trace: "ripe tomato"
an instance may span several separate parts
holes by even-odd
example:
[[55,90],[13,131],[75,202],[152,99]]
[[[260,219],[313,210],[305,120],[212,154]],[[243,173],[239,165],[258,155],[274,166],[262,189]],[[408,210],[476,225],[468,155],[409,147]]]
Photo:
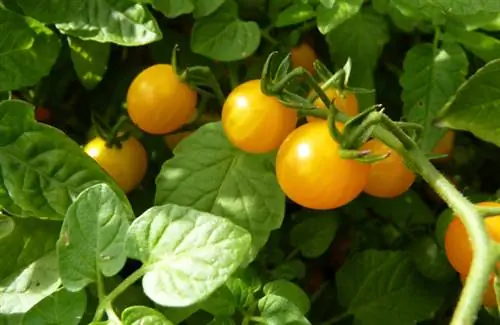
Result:
[[302,67],[308,70],[312,74],[315,72],[313,63],[317,60],[317,56],[313,48],[306,42],[302,42],[302,43],[295,47],[291,49],[291,55],[292,67],[296,68],[297,67]]
[[244,151],[252,153],[265,153],[277,149],[290,132],[295,128],[297,121],[297,111],[287,107],[282,104],[274,97],[265,95],[261,91],[260,80],[251,80],[239,85],[230,93],[225,102],[222,109],[222,125],[226,135],[232,144]]
[[44,107],[40,106],[35,109],[35,119],[39,122],[49,122],[51,118],[51,111]]
[[90,156],[114,179],[117,184],[126,194],[138,186],[144,177],[147,169],[147,154],[142,144],[137,139],[130,137],[121,144],[121,148],[115,147],[109,148],[106,144],[105,140],[97,136],[85,145],[84,151]]
[[182,81],[169,64],[156,64],[144,70],[136,76],[129,87],[127,95],[127,102],[128,112],[131,119],[139,128],[146,132],[153,134],[164,134],[175,130],[187,123],[196,110],[197,98],[197,92]]
[[[489,279],[489,281],[488,285],[483,294],[483,301],[482,303],[484,307],[496,307],[497,303],[496,296],[494,288],[494,277],[492,274]],[[466,275],[464,275],[460,274],[460,278],[462,283],[464,283],[466,279]]]
[[[473,256],[473,253],[470,241],[465,227],[458,216],[454,216],[453,220],[449,223],[445,236],[445,248],[446,254],[450,263],[455,270],[461,274],[468,274],[471,264]],[[500,215],[485,218],[484,221],[487,232],[494,241],[500,242]],[[500,206],[500,203],[494,202],[481,202],[476,205],[483,206],[491,206],[496,207]]]
[[284,193],[293,201],[305,207],[319,210],[336,208],[347,204],[359,195],[367,183],[370,169],[370,165],[361,163],[354,160],[342,159],[339,154],[340,147],[338,143],[331,138],[327,121],[317,121],[302,125],[291,133],[279,148],[276,160],[276,171],[279,184]]
[[445,154],[449,156],[442,158],[433,160],[434,162],[441,163],[447,162],[451,159],[450,155],[453,149],[455,137],[455,132],[451,130],[448,130],[444,135],[438,142],[434,148],[432,152],[435,154]]
[[[355,94],[350,92],[346,92],[340,93],[334,88],[328,88],[325,92],[329,99],[334,102],[337,108],[344,113],[352,117],[356,116],[359,112],[359,107],[357,99]],[[326,109],[326,106],[320,98],[317,98],[314,102],[315,106],[321,109]],[[307,122],[319,120],[321,119],[311,116],[306,116]]]
[[401,156],[383,143],[376,139],[368,141],[363,148],[371,150],[373,154],[383,154],[391,151],[391,155],[384,160],[376,162],[372,164],[368,182],[364,190],[367,193],[373,196],[381,198],[393,198],[407,191],[415,180],[416,176],[412,171],[407,168]]

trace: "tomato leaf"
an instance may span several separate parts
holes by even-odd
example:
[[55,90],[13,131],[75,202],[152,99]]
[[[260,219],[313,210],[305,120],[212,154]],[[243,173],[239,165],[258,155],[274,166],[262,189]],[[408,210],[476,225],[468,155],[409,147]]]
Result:
[[61,289],[44,299],[37,304],[24,315],[22,325],[41,324],[68,325],[77,325],[79,324],[86,307],[86,295],[85,291],[71,292]]
[[455,26],[451,24],[447,26],[446,31],[445,37],[449,37],[453,40],[458,42],[464,46],[467,50],[471,52],[478,57],[487,62],[491,60],[498,59],[500,58],[500,41],[496,38],[492,37],[480,32],[468,31],[466,29]]
[[338,0],[319,0],[320,4],[322,4],[325,8],[330,9],[334,6],[337,1]]
[[[206,298],[223,284],[240,265],[249,252],[251,237],[247,231],[226,219],[211,214],[171,204],[151,208],[133,222],[128,232],[127,247],[129,257],[142,261],[147,269],[142,281],[145,294],[155,302],[164,306],[183,307],[196,303]],[[186,286],[191,289],[185,291]]]
[[425,126],[419,143],[423,150],[430,152],[447,131],[433,126],[434,119],[439,111],[453,95],[464,80],[468,69],[468,60],[462,48],[455,43],[444,43],[442,47],[438,48],[434,51],[432,44],[419,44],[413,47],[407,54],[403,64],[404,72],[401,76],[400,83],[403,88],[402,96],[404,114],[410,122],[415,122]]
[[392,223],[403,229],[410,226],[417,225],[432,225],[435,221],[435,214],[423,200],[417,192],[411,189],[397,197],[389,199],[384,199],[367,196],[360,197],[359,203],[379,215],[390,219]]
[[193,14],[194,18],[198,19],[202,17],[207,16],[211,14],[219,8],[227,0],[194,0],[195,2],[195,8]]
[[322,34],[326,34],[333,30],[344,22],[358,13],[364,0],[345,0],[343,1],[337,1],[330,7],[328,7],[320,4],[317,8],[317,23],[318,29]]
[[254,258],[267,241],[271,231],[280,227],[284,217],[284,206],[285,198],[277,182],[273,167],[274,155],[254,155],[245,153],[232,146],[225,136],[220,122],[205,124],[189,137],[179,143],[174,152],[175,156],[164,164],[160,173],[157,178],[157,191],[155,200],[156,204],[172,203],[192,207],[198,210],[212,213],[228,219],[252,233],[252,250],[249,258]]
[[0,280],[18,273],[25,269],[34,262],[55,251],[55,245],[60,232],[61,223],[52,221],[43,221],[32,218],[12,218],[15,224],[13,231],[7,236],[0,239]]
[[280,296],[271,294],[272,295],[267,295],[260,299],[258,303],[258,307],[262,317],[267,321],[267,324],[274,325],[284,325],[288,324],[292,325],[309,325],[311,324],[303,315],[298,307],[292,302]]
[[[336,274],[336,282],[338,290],[338,298],[341,305],[346,308],[348,313],[353,315],[356,323],[362,323],[367,325],[386,324],[412,325],[417,322],[432,318],[434,314],[440,307],[445,297],[446,291],[438,285],[428,282],[418,274],[409,257],[400,251],[386,251],[369,250],[352,256]],[[398,306],[397,312],[394,312],[394,306]]]
[[161,39],[162,35],[155,19],[144,5],[132,3],[128,0],[97,0],[62,2],[58,0],[46,0],[42,7],[37,0],[18,0],[19,5],[27,15],[48,24],[57,24],[56,27],[63,33],[86,40],[92,40],[100,42],[110,42],[126,46],[134,46],[147,44]]
[[384,17],[371,10],[363,10],[340,25],[333,31],[327,34],[326,39],[328,43],[331,55],[338,64],[344,65],[348,58],[351,58],[353,68],[359,65],[366,69],[373,70],[377,63],[380,55],[384,46],[389,41],[389,34],[388,25]]
[[55,292],[60,287],[61,283],[59,276],[57,264],[57,257],[54,249],[51,252],[38,259],[25,268],[9,275],[8,277],[2,277],[0,284],[0,315],[5,315],[24,314],[41,301]]
[[243,59],[253,54],[257,49],[260,43],[261,36],[260,29],[257,23],[252,21],[243,21],[239,19],[237,14],[238,6],[233,0],[227,0],[219,9],[209,16],[200,19],[196,21],[193,27],[191,38],[191,48],[193,52],[201,54],[215,60],[222,61],[234,61]]
[[94,89],[102,79],[106,71],[110,54],[111,47],[109,43],[99,43],[92,41],[86,41],[71,37],[67,38],[71,53],[71,57],[75,71],[82,85],[88,89]]
[[98,182],[105,182],[111,185],[116,192],[127,209],[131,211],[130,205],[124,193],[93,159],[84,153],[79,145],[59,130],[44,124],[36,123],[34,119],[34,107],[26,102],[17,100],[0,102],[0,131],[2,135],[0,139],[0,205],[10,212],[19,216],[32,216],[40,218],[62,220],[69,206],[81,191]]
[[0,211],[0,240],[5,237],[9,236],[14,230],[15,226],[15,224],[14,220],[10,217],[5,215]]
[[311,213],[310,215],[306,214],[301,222],[293,227],[290,233],[290,242],[292,246],[300,250],[303,256],[307,258],[315,258],[321,256],[329,247],[335,236],[340,223],[339,222],[339,216],[334,213],[328,212],[326,213],[315,216]]
[[468,79],[458,90],[456,94],[451,101],[447,103],[443,109],[439,112],[437,120],[440,126],[461,130],[469,131],[482,140],[493,143],[500,147],[500,135],[498,125],[498,112],[500,109],[500,80],[496,78],[496,74],[500,73],[500,59],[489,62]]
[[275,23],[275,27],[283,27],[298,24],[314,18],[316,15],[315,9],[309,4],[305,4],[297,3],[285,9],[278,14]]
[[125,208],[111,188],[105,184],[98,184],[85,189],[69,207],[61,229],[61,234],[57,244],[57,248],[61,278],[65,288],[72,291],[82,290],[87,284],[97,281],[100,273],[108,277],[115,275],[122,269],[126,261],[125,242],[126,233],[129,225],[128,220],[133,218],[129,210]]
[[162,325],[173,325],[173,323],[166,319],[164,315],[154,309],[143,306],[132,306],[125,309],[121,315],[121,320],[123,325],[145,325],[149,324]]
[[183,321],[187,319],[200,309],[199,308],[197,304],[195,304],[190,306],[184,307],[168,307],[156,306],[156,309],[161,311],[165,316],[175,324],[179,324],[183,322]]
[[261,289],[262,285],[261,280],[257,274],[250,268],[246,268],[237,272],[230,277],[225,283],[226,287],[230,290],[236,302],[236,305],[241,308],[249,308],[255,301],[255,294]]
[[197,0],[133,0],[133,2],[140,3],[148,3],[152,5],[156,10],[160,11],[164,15],[169,18],[175,18],[182,15],[191,13],[194,9],[194,5],[193,1]]
[[409,8],[416,11],[427,11],[432,10],[445,12],[449,14],[459,15],[474,14],[480,12],[500,12],[500,3],[496,1],[459,0],[392,0],[396,3],[404,8]]
[[232,293],[227,286],[222,286],[214,292],[206,299],[198,304],[200,308],[211,314],[215,316],[230,316],[234,314],[236,310],[237,304],[236,300]]
[[234,325],[236,324],[234,320],[232,318],[224,317],[217,316],[211,321],[206,325]]
[[311,304],[308,295],[296,284],[292,282],[285,280],[276,280],[268,283],[264,286],[263,291],[265,295],[274,295],[282,297],[295,304],[302,314],[307,314],[311,306]]
[[304,263],[299,259],[293,259],[284,262],[280,264],[275,268],[271,272],[271,277],[274,279],[283,279],[288,280],[303,279],[306,274],[306,267]]
[[419,16],[415,17],[403,12],[395,5],[393,1],[389,0],[373,0],[372,3],[375,10],[380,13],[389,15],[392,21],[397,27],[406,32],[412,32],[416,27],[419,21]]
[[48,75],[58,56],[61,46],[58,37],[48,28],[36,21],[19,15],[0,6],[0,29],[3,39],[0,43],[0,51],[2,59],[0,61],[0,71],[2,71],[0,78],[0,92],[17,89],[24,87],[31,86],[38,82],[44,76]]

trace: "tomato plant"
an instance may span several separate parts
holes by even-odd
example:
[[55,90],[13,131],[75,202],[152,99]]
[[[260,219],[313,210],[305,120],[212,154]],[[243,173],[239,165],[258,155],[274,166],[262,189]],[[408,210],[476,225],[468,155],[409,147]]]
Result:
[[364,148],[373,152],[373,153],[383,155],[387,153],[390,153],[388,157],[371,165],[368,181],[363,191],[375,197],[388,198],[395,197],[407,191],[415,180],[416,176],[405,164],[405,162],[399,154],[391,151],[389,147],[383,143],[377,140],[372,140],[367,142]]
[[83,150],[98,163],[107,173],[111,175],[118,185],[127,193],[131,191],[139,185],[145,175],[147,167],[147,154],[142,144],[136,139],[131,137],[115,146],[108,144],[103,138],[97,137],[87,143]]
[[500,163],[500,1],[465,0],[308,0],[134,0],[44,1],[10,0],[0,4],[0,324],[103,325],[159,324],[166,325],[311,325],[364,324],[490,325],[500,323],[498,310],[500,253],[498,221],[500,215],[498,167]]
[[297,112],[280,103],[276,98],[262,94],[260,80],[252,80],[244,83],[233,89],[227,98],[222,109],[222,125],[227,136],[231,143],[242,150],[253,153],[264,153],[277,149],[290,132],[294,129],[297,123]]
[[[333,102],[339,110],[345,113],[350,116],[356,116],[359,112],[359,105],[355,94],[351,92],[346,91],[340,92],[334,88],[328,88],[325,92],[329,99],[329,100]],[[325,104],[318,97],[314,102],[315,106],[322,109],[326,109]],[[307,121],[313,121],[319,119],[312,116],[307,116]]]
[[302,67],[309,71],[310,73],[314,73],[314,68],[313,63],[317,60],[317,56],[313,48],[306,42],[303,42],[298,45],[292,48],[290,52],[291,56],[292,63],[294,67]]
[[[455,216],[448,226],[445,236],[445,246],[446,254],[451,264],[455,269],[455,270],[461,274],[468,274],[472,261],[473,253],[469,237],[463,224],[459,218]],[[500,216],[492,216],[486,218],[484,221],[487,231],[493,240],[500,243]],[[476,205],[483,206],[500,206],[500,203],[492,202],[481,202]]]
[[291,133],[279,148],[276,159],[276,173],[280,186],[286,195],[295,202],[305,207],[313,209],[333,209],[347,204],[357,197],[366,185],[370,169],[370,165],[340,158],[338,145],[331,137],[328,126],[326,121],[317,121],[302,125]]
[[172,66],[167,64],[159,64],[148,67],[135,77],[130,86],[127,93],[127,107],[128,113],[132,121],[140,128],[146,132],[154,134],[162,134],[170,132],[180,128],[183,124],[187,123],[196,110],[197,94],[195,90],[181,80]]

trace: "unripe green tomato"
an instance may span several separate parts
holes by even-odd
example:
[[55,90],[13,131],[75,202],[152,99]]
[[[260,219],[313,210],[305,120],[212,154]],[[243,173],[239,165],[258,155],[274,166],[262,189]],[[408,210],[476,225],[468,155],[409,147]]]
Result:
[[424,236],[416,240],[410,247],[410,254],[413,262],[418,271],[425,277],[431,280],[439,282],[447,282],[452,280],[456,275],[455,271],[448,262],[446,255],[442,248],[440,248],[432,237],[428,236]]
[[452,210],[449,208],[445,210],[438,216],[438,218],[435,227],[435,238],[438,244],[443,250],[445,246],[445,235],[449,224],[453,218],[453,214]]

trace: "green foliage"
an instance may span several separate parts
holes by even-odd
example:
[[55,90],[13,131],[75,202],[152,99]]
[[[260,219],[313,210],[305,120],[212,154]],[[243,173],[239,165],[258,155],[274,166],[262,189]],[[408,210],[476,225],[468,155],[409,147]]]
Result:
[[[277,183],[272,167],[272,156],[267,155],[259,156],[244,153],[233,147],[225,137],[220,123],[209,123],[202,127],[175,149],[175,156],[164,164],[157,178],[156,204],[171,203],[188,206],[217,215],[223,216],[249,231],[252,236],[252,246],[251,257],[254,257],[267,240],[271,231],[280,227],[284,216],[284,197]],[[254,193],[250,196],[242,195],[234,196],[240,191],[244,193]]]
[[[463,285],[445,254],[454,238],[444,238],[453,215],[464,208],[466,202],[495,201],[499,197],[500,95],[500,2],[495,0],[152,0],[6,0],[0,4],[0,324],[183,325],[317,324],[374,325],[450,324]],[[236,124],[242,138],[259,131],[259,141],[266,141],[283,125],[277,118],[269,128],[260,128],[262,121],[273,120],[272,108],[258,104],[261,114],[252,122],[241,113],[236,120],[228,120],[224,105],[230,91],[245,81],[260,78],[268,72],[260,90],[298,111],[301,126],[305,115],[325,116],[304,99],[313,86],[328,81],[355,94],[360,110],[367,112],[343,132],[361,143],[372,136],[390,144],[392,156],[399,153],[418,177],[409,190],[393,198],[378,198],[362,193],[338,209],[318,211],[299,206],[283,192],[283,177],[276,170],[279,148],[263,154],[246,153],[233,145],[227,133],[228,122]],[[180,80],[197,92],[197,115],[173,132],[186,136],[173,148],[165,134],[147,134],[128,115],[129,86],[140,71],[154,64],[174,64]],[[118,182],[136,172],[124,164],[122,138],[134,137],[145,148],[148,164],[144,178],[133,191],[124,193]],[[158,107],[167,102],[169,112],[178,113],[176,103],[183,101],[170,84],[155,85],[151,80],[140,85],[146,93],[138,102]],[[433,160],[439,171],[456,180],[463,197],[445,182],[427,159],[448,130],[455,130],[449,161]],[[494,308],[477,312],[482,294],[478,289],[465,305],[472,318],[454,323],[497,324],[500,318]],[[114,165],[103,168],[81,148],[96,135],[107,140],[101,149],[116,154]],[[329,175],[319,175],[302,160],[284,162],[311,175],[320,191],[327,185],[326,179],[349,173],[340,169]],[[316,58],[320,60],[311,78],[293,67],[310,68]],[[161,114],[148,113],[149,122],[170,121]],[[301,159],[309,155],[306,145],[299,147]],[[240,99],[236,102],[247,110],[256,109]],[[464,217],[478,228],[481,219]],[[369,153],[355,150],[358,160]],[[277,62],[293,51],[290,61]],[[349,193],[351,182],[338,195]],[[378,186],[391,186],[383,179]],[[489,245],[489,255],[498,255]],[[483,278],[491,273],[483,267]],[[346,122],[342,113],[335,118]],[[429,189],[428,182],[440,190]]]

